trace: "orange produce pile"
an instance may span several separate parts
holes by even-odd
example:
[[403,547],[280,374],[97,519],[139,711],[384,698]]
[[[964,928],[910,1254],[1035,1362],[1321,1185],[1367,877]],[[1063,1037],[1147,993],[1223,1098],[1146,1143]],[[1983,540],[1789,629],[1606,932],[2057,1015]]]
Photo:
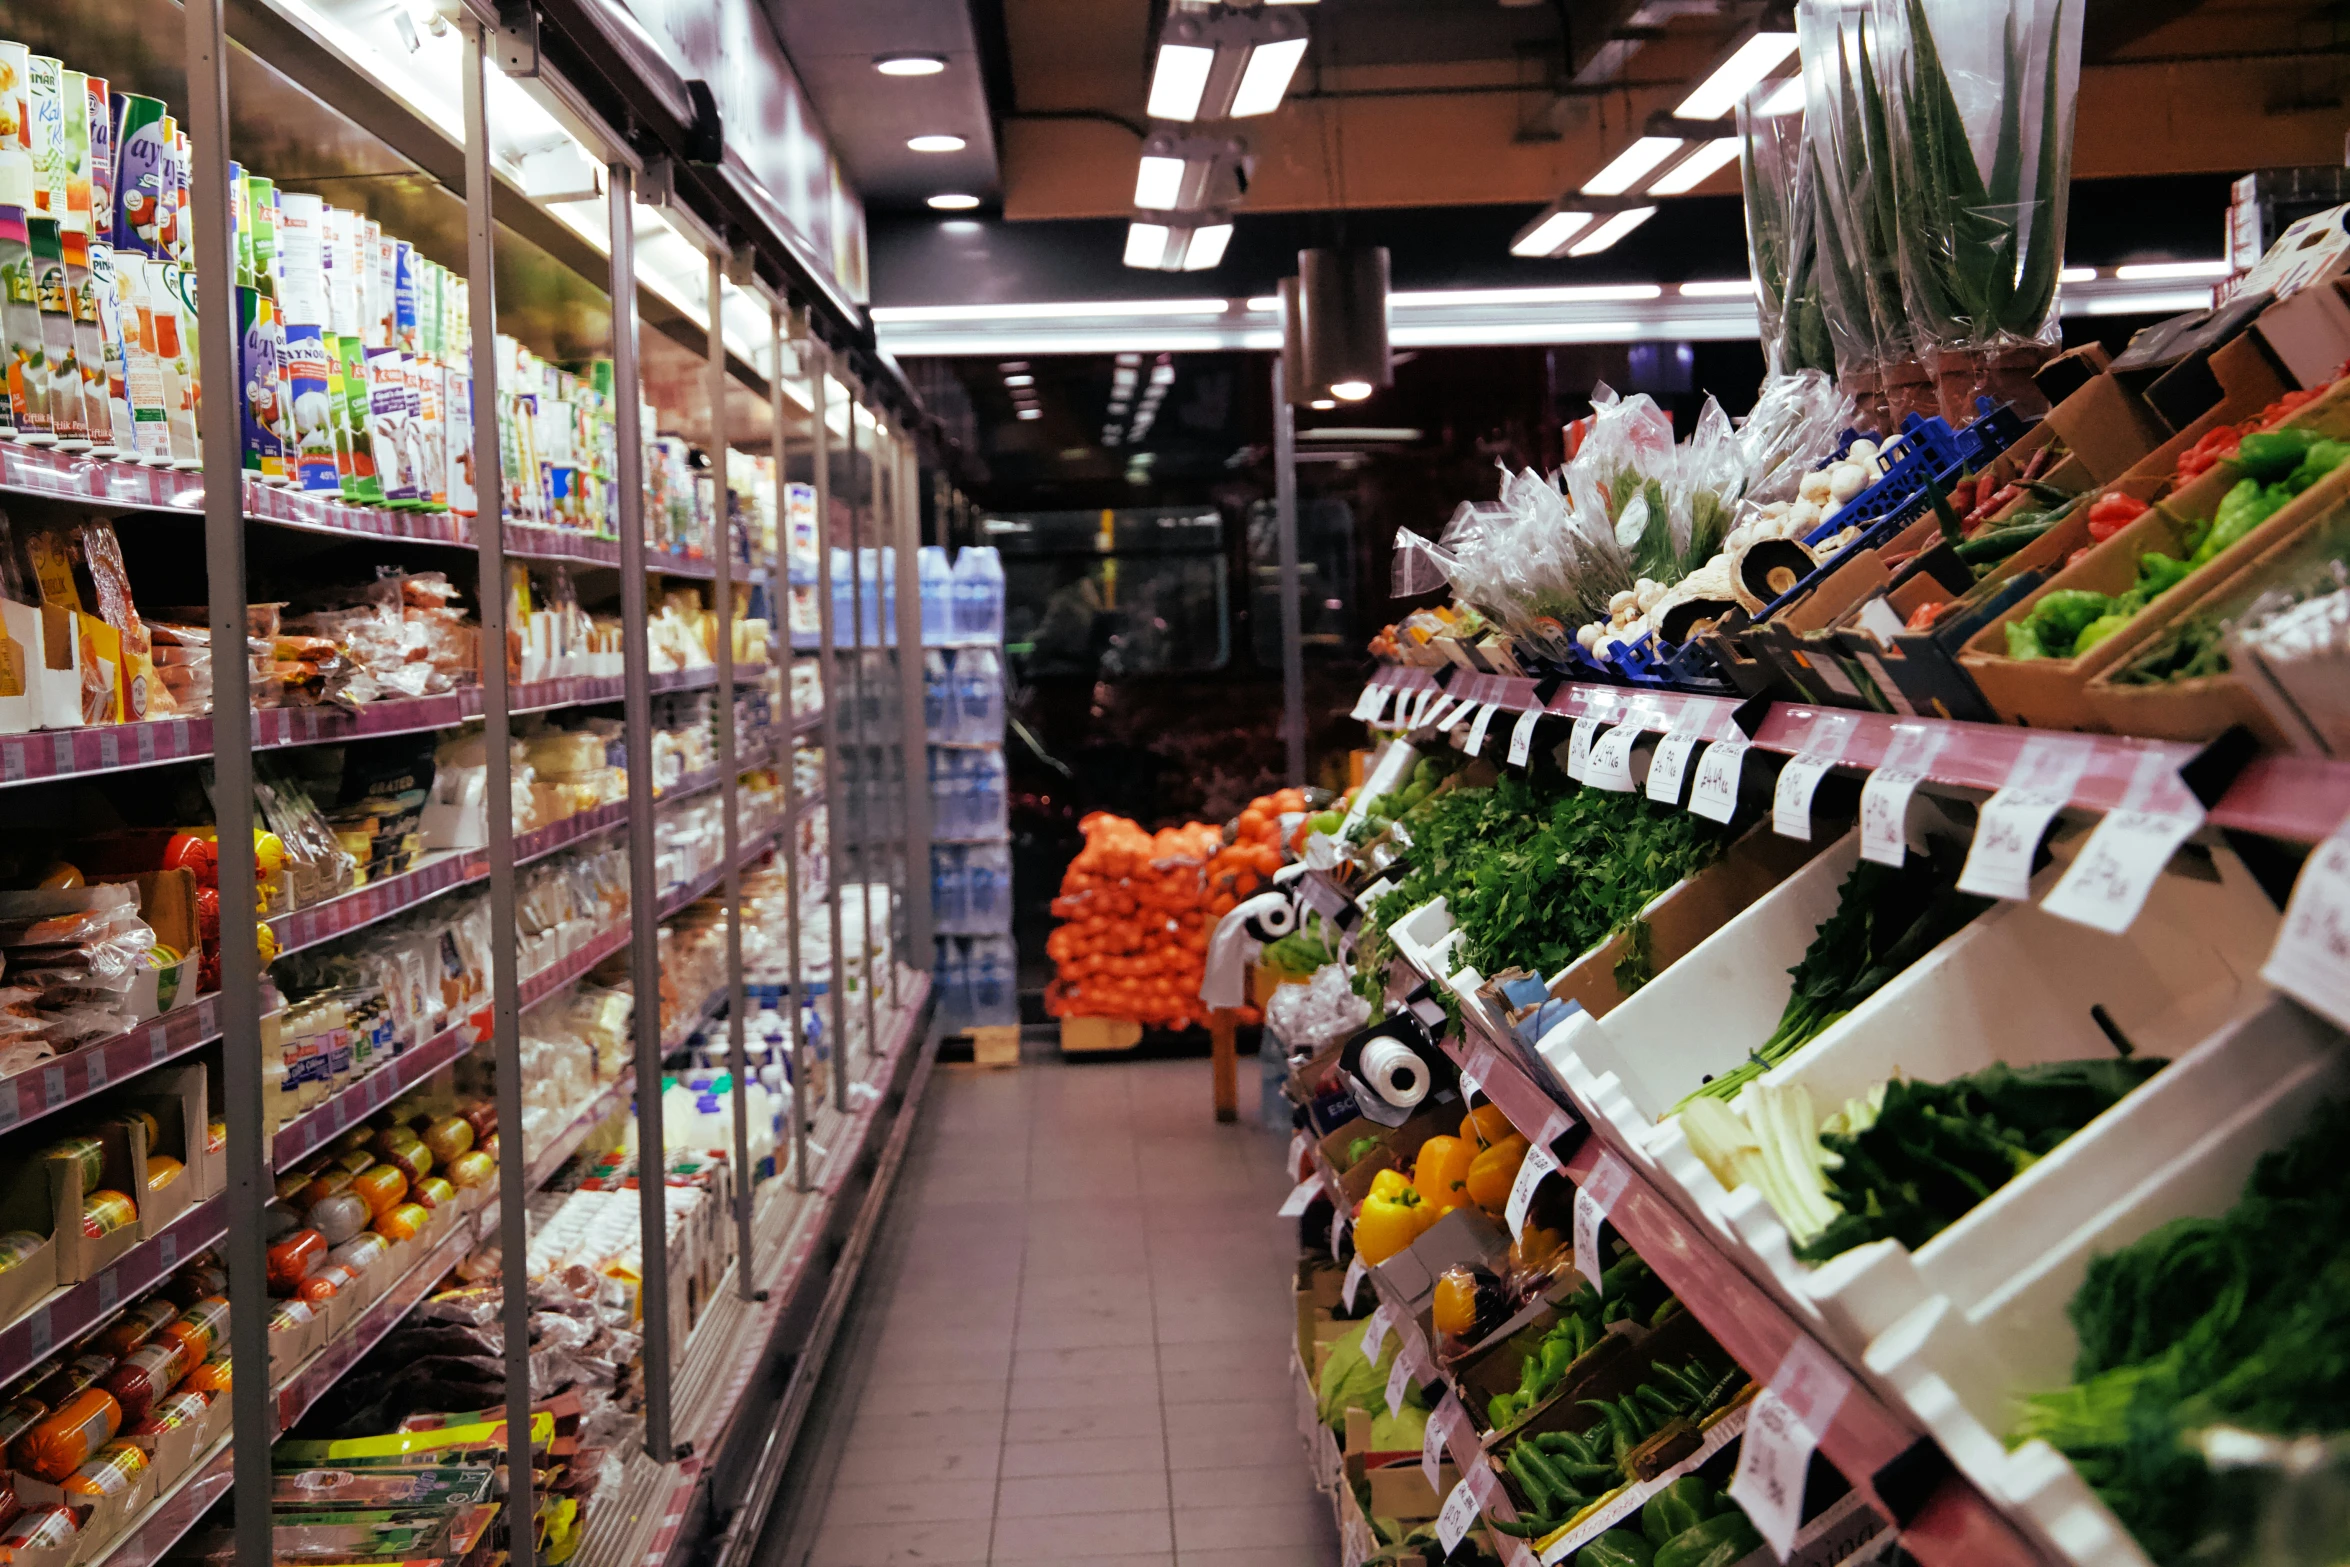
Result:
[[[1221,916],[1265,884],[1282,863],[1280,815],[1303,809],[1303,795],[1287,790],[1252,801],[1235,824],[1233,843],[1225,844],[1223,829],[1199,822],[1149,833],[1131,820],[1096,811],[1079,822],[1086,845],[1069,866],[1051,912],[1063,922],[1046,942],[1058,973],[1045,998],[1049,1015],[1107,1017],[1178,1029],[1209,1021],[1199,993],[1207,944]],[[1243,1021],[1256,1021],[1253,1008],[1242,1008]]]

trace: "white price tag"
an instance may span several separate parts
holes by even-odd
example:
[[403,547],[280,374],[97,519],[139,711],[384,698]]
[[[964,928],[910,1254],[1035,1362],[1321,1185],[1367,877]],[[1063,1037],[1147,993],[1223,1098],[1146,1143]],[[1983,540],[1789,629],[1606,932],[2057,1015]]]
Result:
[[1342,1299],[1346,1308],[1350,1313],[1354,1310],[1360,1287],[1367,1275],[1368,1264],[1358,1251],[1349,1266],[1342,1287]]
[[1330,1253],[1334,1261],[1344,1255],[1344,1244],[1349,1221],[1345,1208],[1334,1203],[1329,1241]]
[[1432,1491],[1438,1487],[1441,1468],[1445,1460],[1448,1442],[1454,1430],[1466,1421],[1465,1411],[1456,1394],[1448,1391],[1428,1420],[1423,1442],[1422,1465],[1423,1474]]
[[2087,742],[2050,736],[2028,738],[2006,784],[1983,805],[1957,890],[2002,899],[2028,898],[2033,858],[2048,823],[2070,802],[2074,787],[2085,770],[2093,747]]
[[1676,731],[1665,734],[1652,755],[1646,787],[1649,798],[1666,804],[1677,803],[1690,756],[1700,739],[1696,732]]
[[1392,1325],[1391,1308],[1383,1304],[1367,1319],[1362,1339],[1362,1353],[1367,1361],[1375,1365],[1381,1353]]
[[1492,1047],[1481,1042],[1472,1053],[1467,1064],[1459,1070],[1459,1083],[1464,1114],[1469,1110],[1475,1097],[1484,1091],[1484,1082],[1498,1063]]
[[1637,786],[1631,770],[1635,744],[1645,731],[1645,724],[1636,717],[1615,725],[1594,742],[1586,767],[1585,783],[1591,787],[1617,792],[1634,792]]
[[2309,855],[2297,878],[2275,943],[2262,973],[2263,979],[2340,1025],[2350,1028],[2350,819]]
[[1290,1144],[1288,1167],[1294,1178],[1302,1178],[1307,1171],[1307,1161],[1312,1142],[1303,1127],[1295,1130]]
[[1700,762],[1697,776],[1692,788],[1688,809],[1693,813],[1726,824],[1735,812],[1740,774],[1749,743],[1742,739],[1723,739],[1712,742]]
[[1836,765],[1833,758],[1807,752],[1791,758],[1781,770],[1775,786],[1773,806],[1773,829],[1776,834],[1804,841],[1811,839],[1811,805],[1819,783]]
[[2138,915],[2174,851],[2203,824],[2204,811],[2177,776],[2175,762],[2159,750],[2142,754],[2121,804],[2105,816],[2042,905],[2048,912],[2114,935],[2122,934]]
[[1388,686],[1374,682],[1365,687],[1350,715],[1353,719],[1375,724],[1391,693]]
[[1472,757],[1480,756],[1491,721],[1496,712],[1500,711],[1498,704],[1489,703],[1480,707],[1465,742],[1465,753]]
[[1588,1176],[1579,1187],[1574,1208],[1573,1245],[1577,1266],[1596,1291],[1603,1291],[1604,1260],[1601,1254],[1601,1229],[1606,1216],[1628,1183],[1629,1171],[1612,1153],[1602,1153]]
[[1399,1415],[1413,1383],[1433,1380],[1435,1373],[1415,1327],[1411,1328],[1392,1366],[1385,1393],[1387,1409],[1391,1416]]
[[1563,768],[1569,777],[1578,781],[1584,780],[1589,764],[1592,747],[1600,726],[1599,719],[1587,716],[1574,719]]
[[1742,1438],[1740,1459],[1728,1491],[1778,1557],[1785,1560],[1801,1522],[1804,1487],[1810,1458],[1852,1387],[1850,1376],[1807,1337],[1795,1340],[1764,1392],[1753,1403]]
[[1455,1486],[1440,1511],[1436,1524],[1438,1542],[1447,1557],[1455,1550],[1478,1520],[1480,1511],[1478,1499],[1472,1486],[1465,1480]]
[[1426,727],[1442,728],[1445,716],[1452,710],[1456,700],[1447,693],[1440,695],[1419,722],[1419,726]]
[[1522,713],[1512,731],[1507,756],[1507,766],[1523,766],[1527,762],[1535,729],[1543,711],[1540,707],[1531,707]]
[[1909,802],[1947,741],[1948,733],[1939,725],[1899,724],[1894,727],[1879,765],[1864,785],[1861,800],[1861,858],[1898,868],[1906,858],[1906,824]]
[[1412,698],[1411,715],[1406,728],[1415,729],[1422,727],[1428,712],[1439,694],[1435,687],[1422,687]]
[[1442,724],[1442,728],[1448,731],[1457,730],[1463,723],[1468,721],[1474,711],[1478,710],[1479,704],[1472,700],[1463,700],[1460,704]]
[[1321,1190],[1321,1183],[1318,1175],[1311,1175],[1298,1182],[1278,1210],[1278,1217],[1293,1218],[1301,1216],[1314,1198]]
[[1505,1222],[1508,1233],[1514,1237],[1522,1230],[1535,1192],[1542,1181],[1558,1171],[1557,1161],[1545,1144],[1537,1143],[1531,1146],[1521,1162],[1506,1203]]

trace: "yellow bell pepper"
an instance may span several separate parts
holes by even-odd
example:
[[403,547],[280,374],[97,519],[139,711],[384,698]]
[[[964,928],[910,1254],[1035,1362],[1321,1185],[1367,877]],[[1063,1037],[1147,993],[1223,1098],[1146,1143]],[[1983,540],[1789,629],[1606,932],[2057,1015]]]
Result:
[[1401,1171],[1391,1168],[1376,1172],[1367,1194],[1368,1198],[1392,1199],[1400,1197],[1414,1189],[1410,1178]]
[[1497,1106],[1487,1102],[1476,1106],[1461,1122],[1459,1138],[1481,1150],[1490,1147],[1515,1133],[1515,1129]]
[[1474,1144],[1452,1136],[1440,1134],[1427,1139],[1420,1148],[1414,1172],[1413,1184],[1423,1202],[1440,1214],[1466,1202],[1468,1174],[1478,1151]]
[[1354,1222],[1355,1247],[1367,1264],[1378,1265],[1407,1249],[1425,1228],[1425,1209],[1416,1192],[1408,1188],[1394,1196],[1367,1195]]
[[1476,1156],[1466,1175],[1466,1191],[1469,1199],[1489,1213],[1498,1215],[1506,1210],[1509,1194],[1529,1146],[1527,1139],[1513,1131]]

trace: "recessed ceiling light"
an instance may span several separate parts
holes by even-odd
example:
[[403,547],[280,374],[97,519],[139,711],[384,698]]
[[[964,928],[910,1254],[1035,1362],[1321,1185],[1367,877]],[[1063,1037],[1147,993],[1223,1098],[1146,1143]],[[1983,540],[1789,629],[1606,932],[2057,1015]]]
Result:
[[1371,383],[1364,381],[1344,381],[1333,384],[1330,389],[1336,400],[1352,402],[1366,400],[1374,389]]
[[950,153],[963,150],[967,145],[966,139],[960,136],[948,134],[915,135],[905,143],[909,150],[921,153]]
[[929,76],[941,73],[946,69],[946,61],[940,56],[923,54],[893,54],[876,57],[874,67],[879,73],[890,76],[909,77]]
[[938,193],[928,198],[928,205],[935,210],[957,211],[974,209],[980,205],[978,197],[965,193]]
[[1041,418],[1041,409],[1032,406],[1016,409],[1016,416],[1020,421],[1031,421]]
[[969,220],[947,220],[939,225],[941,231],[949,234],[964,235],[982,232],[983,224]]
[[1335,399],[1315,399],[1310,401],[1309,408],[1320,411],[1334,410],[1337,406]]
[[1004,376],[1005,384],[1009,387],[1021,388],[1033,386],[1035,377],[1031,374],[1019,373]]

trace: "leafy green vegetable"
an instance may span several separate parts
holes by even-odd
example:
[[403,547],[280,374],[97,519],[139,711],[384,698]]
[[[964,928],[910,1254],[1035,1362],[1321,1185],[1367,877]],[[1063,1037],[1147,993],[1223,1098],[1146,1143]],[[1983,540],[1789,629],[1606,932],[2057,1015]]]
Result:
[[1891,1237],[1915,1251],[2168,1063],[2157,1058],[2131,1057],[2058,1062],[2020,1068],[2000,1064],[1938,1084],[1899,1079],[1887,1085],[1876,1119],[1859,1133],[1828,1132],[1819,1139],[1829,1153],[1828,1197],[1844,1211],[1796,1255],[1815,1265],[1870,1241]]
[[2217,1423],[2280,1436],[2340,1431],[2350,1400],[2350,1160],[2350,1100],[2322,1104],[2292,1143],[2261,1158],[2235,1207],[2221,1217],[2175,1219],[2113,1255],[2095,1258],[2068,1311],[2080,1342],[2073,1386],[2030,1397],[2011,1439],[2044,1438],[2063,1452],[2157,1562],[2245,1560],[2257,1498],[2240,1480],[2212,1473],[2185,1435]]

